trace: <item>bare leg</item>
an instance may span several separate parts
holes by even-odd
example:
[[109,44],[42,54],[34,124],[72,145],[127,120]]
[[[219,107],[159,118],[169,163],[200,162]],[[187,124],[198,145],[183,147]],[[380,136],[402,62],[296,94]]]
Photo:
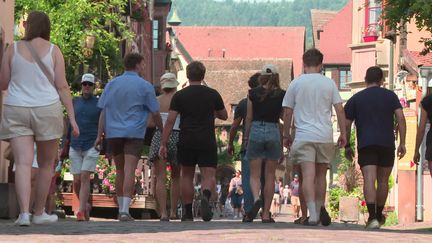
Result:
[[124,166],[124,170],[123,191],[123,196],[126,197],[132,198],[134,194],[135,174],[135,172],[139,158],[133,155],[127,154],[124,155],[125,161]]
[[91,172],[87,171],[81,171],[80,178],[81,183],[80,188],[81,186],[79,193],[80,207],[79,211],[84,212],[88,211],[87,210],[88,201],[90,193],[90,178]]
[[328,164],[324,163],[317,163],[316,166],[315,188],[316,211],[319,213],[322,206],[324,206],[326,194],[326,181],[327,183],[326,176],[328,168]]
[[[261,158],[256,160],[251,160],[249,161],[250,171],[250,184],[251,190],[254,200],[254,202],[258,200],[260,195],[261,181],[260,182],[261,172],[262,162]],[[267,177],[265,181],[269,180]],[[272,200],[270,198],[269,204]]]
[[30,211],[32,211],[34,207],[35,194],[36,190],[35,189],[36,181],[38,173],[38,168],[32,168],[31,171],[31,188],[30,203],[29,207]]
[[181,177],[180,181],[181,187],[181,196],[183,205],[190,204],[193,202],[194,190],[193,180],[195,172],[195,167],[181,166]]
[[202,175],[201,188],[202,191],[207,190],[209,190],[214,196],[216,193],[216,168],[210,167],[200,167],[201,175]]
[[117,197],[122,197],[124,196],[123,189],[124,174],[125,174],[124,170],[125,160],[124,154],[119,154],[115,156],[114,157],[114,161],[116,169],[116,182],[115,180],[116,193]]
[[315,164],[314,162],[303,162],[299,165],[301,166],[302,176],[302,189],[303,193],[310,216],[309,221],[310,222],[314,223],[318,222],[318,216],[316,210],[315,186],[315,177],[316,173]]
[[378,166],[377,169],[377,184],[378,186],[376,192],[377,213],[377,216],[381,217],[382,215],[382,211],[384,208],[387,199],[389,188],[388,181],[389,183],[389,177],[392,171],[392,167],[382,167]]
[[[266,160],[265,165],[265,177],[264,198],[264,206],[262,216],[263,219],[268,219],[271,217],[270,212],[270,208],[271,204],[274,200],[273,201],[273,197],[275,190],[274,184],[275,178],[275,172],[278,161],[274,160]],[[277,210],[276,207],[275,210]]]
[[56,139],[55,140],[43,141],[36,141],[37,151],[37,158],[39,169],[36,188],[37,192],[35,200],[35,215],[41,215],[45,206],[49,190],[54,171],[53,165],[54,165],[58,153],[57,148],[60,140]]
[[177,214],[177,206],[180,195],[180,167],[178,166],[172,166],[171,175],[171,188],[170,192],[171,196],[171,204],[170,215],[171,217],[175,217]]
[[364,194],[369,214],[369,220],[377,218],[376,217],[376,204],[377,200],[376,195],[376,189],[375,184],[377,177],[377,166],[373,165],[366,165],[368,166],[363,166],[361,169],[363,175],[364,181]]
[[158,203],[160,216],[162,218],[166,218],[168,217],[167,212],[166,201],[167,203],[167,194],[165,184],[166,186],[166,169],[165,162],[162,160],[156,160],[154,164],[155,171],[156,177],[156,198]]
[[16,188],[18,201],[20,209],[20,213],[29,213],[30,200],[31,188],[31,171],[34,152],[33,148],[34,144],[33,136],[22,136],[20,137],[12,138],[10,142],[15,161],[16,166],[15,179],[15,186]]

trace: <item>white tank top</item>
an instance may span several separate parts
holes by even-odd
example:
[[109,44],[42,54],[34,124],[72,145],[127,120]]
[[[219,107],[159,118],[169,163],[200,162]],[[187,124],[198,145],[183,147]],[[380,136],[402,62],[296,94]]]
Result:
[[[173,130],[175,130],[179,131],[180,129],[179,125],[180,123],[180,116],[178,115],[175,121],[173,128]],[[168,116],[168,113],[166,112],[160,112],[161,118],[162,118],[163,126],[165,126]]]
[[[59,96],[57,91],[40,68],[36,62],[30,62],[18,53],[17,43],[14,43],[14,54],[11,61],[11,79],[9,85],[7,94],[5,98],[4,104],[14,106],[35,107],[51,105],[59,101]],[[51,44],[48,54],[41,58],[42,61],[46,66],[49,72],[54,76],[54,65],[52,56],[53,44]]]

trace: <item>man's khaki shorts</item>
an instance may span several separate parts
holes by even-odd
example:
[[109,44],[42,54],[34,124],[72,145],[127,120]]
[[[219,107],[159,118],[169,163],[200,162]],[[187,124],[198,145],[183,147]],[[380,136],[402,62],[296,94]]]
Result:
[[300,200],[298,196],[291,196],[291,205],[294,206],[300,206]]
[[60,100],[54,104],[46,106],[36,107],[22,107],[18,106],[4,105],[0,128],[0,140],[8,140],[12,138],[23,136],[34,136],[36,141],[45,141],[62,138],[63,132],[63,115]]
[[312,142],[294,141],[290,152],[290,156],[295,163],[299,164],[303,162],[330,163],[334,160],[336,150],[334,143],[318,143]]

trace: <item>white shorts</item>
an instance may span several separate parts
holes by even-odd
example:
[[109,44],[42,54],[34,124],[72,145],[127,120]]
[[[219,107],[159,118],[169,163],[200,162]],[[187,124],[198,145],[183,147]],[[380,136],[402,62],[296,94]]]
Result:
[[93,147],[87,151],[75,150],[71,147],[70,146],[69,156],[71,163],[70,172],[73,174],[79,174],[82,172],[80,171],[85,171],[94,172],[96,168],[96,164],[99,158],[99,151],[98,151]]

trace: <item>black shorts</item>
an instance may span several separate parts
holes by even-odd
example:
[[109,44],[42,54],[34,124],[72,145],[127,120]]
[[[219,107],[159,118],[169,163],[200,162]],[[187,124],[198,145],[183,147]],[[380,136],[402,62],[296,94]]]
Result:
[[211,167],[216,168],[217,166],[217,150],[215,149],[206,150],[200,149],[190,149],[180,148],[179,146],[177,153],[177,159],[179,164],[183,166],[190,167],[194,167],[197,165],[200,167]]
[[429,130],[428,134],[427,132],[426,143],[425,159],[428,161],[432,161],[432,134],[431,132],[432,130]]
[[393,148],[382,146],[375,145],[371,145],[363,148],[359,149],[358,154],[358,162],[360,166],[361,167],[369,165],[374,165],[382,167],[393,167],[395,158],[395,149]]

